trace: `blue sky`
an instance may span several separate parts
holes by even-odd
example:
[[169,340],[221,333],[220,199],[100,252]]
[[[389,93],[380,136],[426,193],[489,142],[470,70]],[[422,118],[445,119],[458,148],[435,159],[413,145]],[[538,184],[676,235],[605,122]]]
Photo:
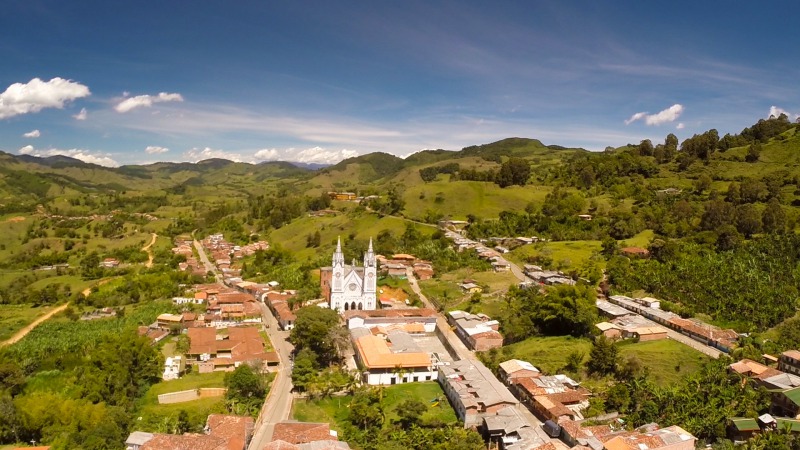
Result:
[[800,58],[798,9],[795,2],[732,2],[552,1],[488,2],[406,1],[338,2],[196,1],[139,2],[6,0],[0,22],[0,151],[41,155],[63,154],[106,165],[198,160],[215,157],[251,162],[274,160],[334,162],[346,157],[380,150],[402,156],[427,148],[458,149],[514,136],[536,138],[545,143],[599,150],[647,138],[661,142],[670,131],[682,139],[711,128],[733,133],[776,111],[786,111],[793,120],[800,111]]

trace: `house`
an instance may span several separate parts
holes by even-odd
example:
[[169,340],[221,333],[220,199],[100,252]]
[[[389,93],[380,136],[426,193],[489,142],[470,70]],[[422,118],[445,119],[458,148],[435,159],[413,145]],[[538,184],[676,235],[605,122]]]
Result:
[[505,361],[499,364],[499,371],[500,379],[507,384],[512,384],[515,379],[537,377],[540,375],[540,371],[529,362],[515,359]]
[[800,351],[796,350],[790,350],[782,353],[779,357],[778,366],[778,370],[796,375],[800,375]]
[[511,387],[523,403],[527,404],[530,408],[542,421],[551,420],[556,423],[562,420],[583,420],[582,411],[588,407],[591,393],[569,377],[560,374],[553,376],[537,376],[524,378],[520,377],[512,380]]
[[173,327],[180,327],[182,328],[184,324],[183,320],[183,316],[179,314],[173,314],[165,313],[157,316],[157,324],[159,328],[165,329],[169,329]]
[[100,266],[106,268],[115,268],[119,266],[120,265],[120,261],[114,258],[105,258],[102,262],[101,260]]
[[458,285],[465,293],[473,294],[474,293],[480,293],[484,290],[483,289],[482,287],[472,282],[468,283],[465,282]]
[[143,445],[154,437],[153,433],[144,432],[138,431],[133,431],[125,441],[126,449],[129,450],[139,450]]
[[497,448],[507,450],[556,450],[549,437],[541,427],[534,427],[527,421],[515,407],[508,406],[499,410],[493,415],[485,415],[482,419],[482,423],[478,428],[484,438],[489,444],[489,448]]
[[431,333],[435,332],[437,324],[437,314],[435,310],[424,308],[407,308],[403,309],[385,309],[369,311],[363,310],[352,310],[344,313],[344,318],[349,330],[364,327],[368,328],[377,327],[389,327],[397,325],[412,324],[421,324],[425,333]]
[[370,385],[393,385],[407,382],[428,381],[437,379],[437,372],[430,352],[421,350],[408,333],[402,330],[392,330],[387,332],[386,337],[376,336],[368,328],[357,328],[350,331],[355,351],[355,359],[364,369],[362,381]]
[[594,325],[599,329],[603,336],[609,339],[614,340],[620,339],[622,336],[622,330],[616,325],[612,323],[608,322],[601,322]]
[[761,431],[761,428],[756,419],[740,417],[729,418],[726,430],[726,434],[729,439],[735,442],[743,442],[748,440]]
[[654,450],[694,450],[697,439],[692,435],[678,426],[672,426],[667,428],[646,432],[639,432],[615,436],[604,442],[604,448],[608,450],[639,450],[643,449]]
[[427,263],[418,262],[413,265],[413,271],[414,275],[418,280],[422,281],[430,279],[434,276],[434,270],[431,264]]
[[[253,418],[249,417],[216,414],[208,415],[206,427],[207,432],[203,434],[188,433],[181,435],[155,433],[143,443],[138,445],[138,450],[199,450],[203,449],[216,450],[245,450],[252,439],[254,423]],[[148,433],[141,433],[137,442],[143,441]],[[132,435],[127,439],[131,440]]]
[[511,267],[509,263],[505,260],[501,258],[496,258],[491,264],[495,272],[505,272],[509,271]]
[[278,359],[274,352],[265,352],[264,342],[257,329],[253,327],[238,327],[228,329],[228,337],[218,336],[215,328],[188,328],[188,334],[191,346],[187,354],[187,358],[197,365],[200,373],[206,373],[214,371],[229,371],[246,362],[255,362],[261,365],[262,371],[266,366],[277,364]]
[[166,358],[164,370],[162,378],[165,381],[178,379],[185,369],[185,359],[181,356],[174,356]]
[[772,393],[772,397],[770,409],[770,413],[779,416],[793,418],[795,419],[800,418],[800,387],[792,388],[778,391]]
[[460,420],[464,423],[465,428],[476,428],[480,426],[484,417],[494,415],[502,409],[509,406],[518,407],[520,403],[503,384],[480,362],[476,360],[461,360],[440,367],[438,380],[442,388]]
[[640,247],[626,247],[619,250],[624,255],[630,257],[647,258],[650,254],[648,250]]
[[275,424],[272,436],[272,441],[283,441],[292,444],[302,444],[320,441],[338,441],[338,433],[330,428],[329,423],[314,423],[291,421],[284,421]]
[[499,322],[492,320],[484,314],[472,314],[457,310],[447,313],[447,318],[449,323],[456,327],[456,333],[469,348],[476,351],[483,351],[502,347],[503,343],[503,336],[499,332]]

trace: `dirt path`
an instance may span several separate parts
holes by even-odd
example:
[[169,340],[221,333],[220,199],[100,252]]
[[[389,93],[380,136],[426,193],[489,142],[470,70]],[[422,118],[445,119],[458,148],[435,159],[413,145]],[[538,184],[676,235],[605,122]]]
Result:
[[17,332],[10,338],[4,342],[0,343],[0,347],[13,344],[17,342],[27,335],[27,334],[37,326],[50,318],[54,315],[66,309],[69,305],[69,303],[62,305],[43,315],[38,318],[33,322]]
[[152,233],[152,238],[149,244],[148,244],[142,248],[142,251],[145,251],[148,255],[148,261],[145,265],[145,267],[149,268],[153,266],[154,255],[151,249],[152,245],[154,245],[158,236],[156,233]]
[[[93,286],[92,287],[88,287],[82,291],[83,297],[87,297],[91,294]],[[108,282],[117,277],[110,277],[112,278],[108,278],[100,280],[95,286],[100,286]]]

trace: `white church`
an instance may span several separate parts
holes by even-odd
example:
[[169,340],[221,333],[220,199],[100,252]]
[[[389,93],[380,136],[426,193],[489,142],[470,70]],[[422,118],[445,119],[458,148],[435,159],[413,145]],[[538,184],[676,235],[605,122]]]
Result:
[[363,258],[363,267],[357,266],[355,260],[351,264],[346,266],[342,250],[340,238],[337,242],[337,246],[332,258],[332,267],[321,267],[321,290],[331,308],[341,313],[350,310],[375,310],[377,306],[376,298],[377,286],[377,265],[372,242],[370,238],[369,246]]

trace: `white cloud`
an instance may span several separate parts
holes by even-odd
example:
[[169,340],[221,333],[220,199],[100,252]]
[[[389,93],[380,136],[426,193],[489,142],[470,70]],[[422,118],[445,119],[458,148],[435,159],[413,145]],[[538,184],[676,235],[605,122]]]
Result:
[[61,155],[71,157],[87,163],[95,164],[108,167],[118,167],[119,163],[113,159],[107,154],[80,149],[58,149],[54,148],[38,150],[31,145],[27,145],[18,150],[19,154],[31,155],[39,157],[44,157]]
[[169,150],[168,148],[157,146],[147,146],[145,150],[146,154],[160,154],[168,152]]
[[257,151],[254,155],[254,159],[261,161],[273,161],[279,159],[279,153],[277,149],[274,148],[270,149],[262,149]]
[[638,112],[632,115],[629,119],[625,120],[625,124],[628,125],[635,121],[643,119],[647,125],[659,125],[677,120],[684,111],[684,107],[679,104],[674,104],[668,108],[652,115],[645,112]]
[[216,158],[225,159],[235,162],[243,162],[244,159],[241,154],[218,149],[213,149],[209,147],[201,149],[193,148],[183,153],[183,157],[192,162],[196,162],[208,159]]
[[796,119],[800,118],[800,114],[793,114],[789,112],[782,108],[775,106],[771,106],[770,109],[768,118],[769,117],[773,117],[778,118],[781,114],[785,114],[787,117]]
[[9,86],[0,96],[0,120],[18,115],[38,112],[46,108],[62,108],[67,102],[91,95],[89,88],[79,83],[57,77],[45,82],[36,77],[26,84],[16,83]]
[[86,108],[82,108],[78,114],[71,116],[77,120],[82,120],[80,121],[86,120],[88,113]]
[[680,130],[681,129],[685,128],[685,124],[683,123],[678,123],[676,127],[676,129]]
[[31,131],[23,134],[23,137],[30,138],[37,138],[41,136],[41,134],[39,130],[37,129],[35,129]]
[[637,120],[641,119],[647,116],[647,112],[639,112],[634,114],[629,118],[630,119],[625,120],[625,124],[628,125],[633,122]]
[[308,163],[334,164],[344,159],[359,156],[357,151],[345,149],[337,150],[327,150],[324,148],[317,146],[315,147],[295,152],[295,149],[288,149],[286,157],[288,161]]
[[117,112],[124,113],[128,112],[133,109],[140,107],[149,107],[155,103],[176,101],[181,102],[184,100],[180,93],[167,93],[163,92],[156,95],[141,95],[128,98],[121,101],[114,107]]

